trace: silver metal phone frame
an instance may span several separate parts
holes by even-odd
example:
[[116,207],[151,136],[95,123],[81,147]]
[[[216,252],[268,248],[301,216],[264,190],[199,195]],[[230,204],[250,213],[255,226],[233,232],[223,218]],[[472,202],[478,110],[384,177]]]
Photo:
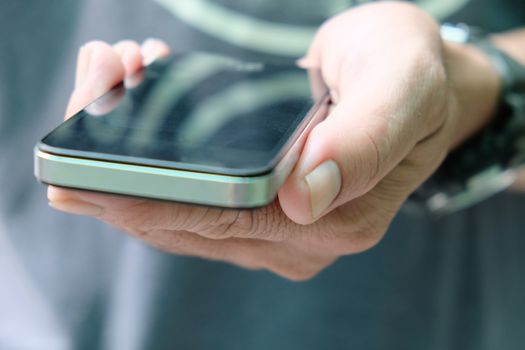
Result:
[[293,169],[308,135],[312,128],[326,117],[327,97],[314,106],[306,118],[309,120],[287,152],[271,172],[257,176],[233,176],[130,164],[58,155],[46,152],[36,147],[34,151],[35,175],[39,181],[48,184],[71,188],[174,201],[230,208],[252,208],[264,206],[273,201],[279,189]]

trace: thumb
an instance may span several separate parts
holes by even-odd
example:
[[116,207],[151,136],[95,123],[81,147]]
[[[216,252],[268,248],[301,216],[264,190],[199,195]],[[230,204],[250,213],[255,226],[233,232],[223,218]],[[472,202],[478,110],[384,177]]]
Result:
[[333,109],[328,118],[313,129],[308,138],[296,167],[279,192],[279,199],[282,208],[289,218],[300,224],[309,224],[341,205],[368,192],[398,163],[402,160],[413,146],[404,135],[397,135],[399,129],[390,127],[386,117],[379,115],[380,111],[365,110],[359,111],[360,106],[343,101]]
[[125,75],[125,69],[122,60],[118,54],[109,44],[99,41],[92,41],[83,46],[79,51],[76,76],[75,89],[70,98],[66,112],[66,119],[72,116],[91,102],[105,93],[124,79]]

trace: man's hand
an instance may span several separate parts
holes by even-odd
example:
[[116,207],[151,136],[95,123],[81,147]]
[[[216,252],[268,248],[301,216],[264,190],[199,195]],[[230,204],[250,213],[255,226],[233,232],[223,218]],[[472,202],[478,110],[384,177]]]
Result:
[[[231,262],[247,268],[264,268],[291,279],[300,280],[312,277],[340,256],[364,251],[378,243],[404,201],[438,166],[451,148],[484,124],[493,110],[499,86],[496,74],[482,54],[475,50],[442,45],[437,22],[412,4],[382,2],[352,9],[328,21],[319,31],[308,54],[300,63],[305,66],[319,66],[331,91],[334,106],[329,116],[311,132],[295,169],[279,192],[278,200],[266,208],[242,211],[224,210],[50,187],[48,195],[52,207],[69,212],[92,215],[131,234],[154,246],[169,252]],[[168,53],[167,47],[159,41],[150,41],[140,49],[134,42],[123,42],[112,46],[98,42],[88,44],[80,51],[76,86],[68,110],[68,116],[155,57]]]

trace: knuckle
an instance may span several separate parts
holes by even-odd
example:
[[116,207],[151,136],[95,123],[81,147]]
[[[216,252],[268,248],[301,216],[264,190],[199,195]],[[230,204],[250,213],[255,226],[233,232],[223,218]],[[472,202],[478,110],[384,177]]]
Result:
[[344,173],[348,175],[343,178],[345,185],[341,191],[354,194],[352,196],[358,196],[367,192],[380,180],[384,165],[385,157],[389,154],[390,140],[386,138],[379,142],[377,134],[383,134],[376,130],[377,126],[371,126],[372,129],[363,128],[357,132],[353,141],[358,148],[354,147],[354,151],[351,157],[340,157],[343,163]]
[[170,230],[175,231],[182,230],[191,224],[191,220],[195,214],[184,206],[161,203],[149,200],[144,200],[130,204],[121,208],[113,214],[113,219],[124,226],[147,232],[154,230]]
[[189,230],[200,234],[212,239],[216,239],[220,240],[235,237],[249,237],[256,236],[258,232],[262,229],[262,224],[253,211],[236,210],[226,209],[208,209],[202,213],[199,217],[195,217],[189,224]]
[[278,202],[274,202],[273,204],[256,211],[252,212],[251,218],[254,223],[250,232],[253,238],[257,238],[280,242],[287,240],[293,232],[293,225],[283,212]]
[[327,242],[333,253],[340,255],[347,255],[359,253],[370,249],[375,246],[380,242],[386,231],[388,224],[384,223],[383,215],[371,215],[358,208],[354,208],[351,210],[345,210],[345,213],[339,213],[343,217],[337,223],[327,226],[324,241]]
[[159,223],[161,219],[157,214],[155,210],[151,210],[151,208],[149,204],[145,202],[140,202],[128,207],[128,208],[119,212],[122,213],[115,218],[128,227],[132,227],[139,230],[146,231],[159,227]]
[[185,214],[183,218],[179,217],[180,225],[182,227],[186,230],[213,240],[223,240],[233,237],[234,233],[232,227],[238,219],[241,211],[226,209],[217,209],[208,207],[199,210],[189,209],[191,213]]
[[240,211],[225,209],[218,210],[207,210],[203,212],[201,216],[194,221],[190,230],[198,233],[212,239],[222,240],[230,238],[235,235],[235,231],[233,227],[239,219],[239,217],[243,213]]
[[284,215],[277,204],[273,204],[256,210],[244,211],[237,211],[236,215],[232,217],[220,226],[220,231],[224,236],[229,237],[249,238],[260,239],[275,241],[284,241],[292,230],[288,225]]
[[228,229],[231,235],[235,237],[240,236],[246,237],[255,236],[260,229],[261,224],[253,211],[240,211],[234,220],[228,225]]

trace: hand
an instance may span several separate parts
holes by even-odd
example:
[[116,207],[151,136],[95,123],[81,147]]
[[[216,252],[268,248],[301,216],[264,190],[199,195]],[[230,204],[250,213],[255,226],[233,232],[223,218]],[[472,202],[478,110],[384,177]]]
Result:
[[[290,279],[301,280],[312,277],[340,256],[364,251],[378,243],[407,196],[435,171],[449,149],[482,125],[494,107],[498,88],[497,77],[481,53],[468,49],[442,46],[437,23],[422,11],[410,4],[381,2],[352,9],[328,21],[319,31],[307,56],[301,61],[302,65],[320,67],[331,92],[335,105],[328,118],[311,132],[296,167],[280,191],[278,201],[267,207],[252,211],[223,210],[50,187],[48,195],[52,207],[69,212],[92,215],[168,252],[226,261],[251,269],[265,268]],[[144,54],[135,43],[125,42],[112,47],[102,43],[90,43],[80,51],[76,85],[68,111],[70,115],[112,85],[140,67]],[[157,41],[149,48],[159,53],[166,54],[167,46]]]

